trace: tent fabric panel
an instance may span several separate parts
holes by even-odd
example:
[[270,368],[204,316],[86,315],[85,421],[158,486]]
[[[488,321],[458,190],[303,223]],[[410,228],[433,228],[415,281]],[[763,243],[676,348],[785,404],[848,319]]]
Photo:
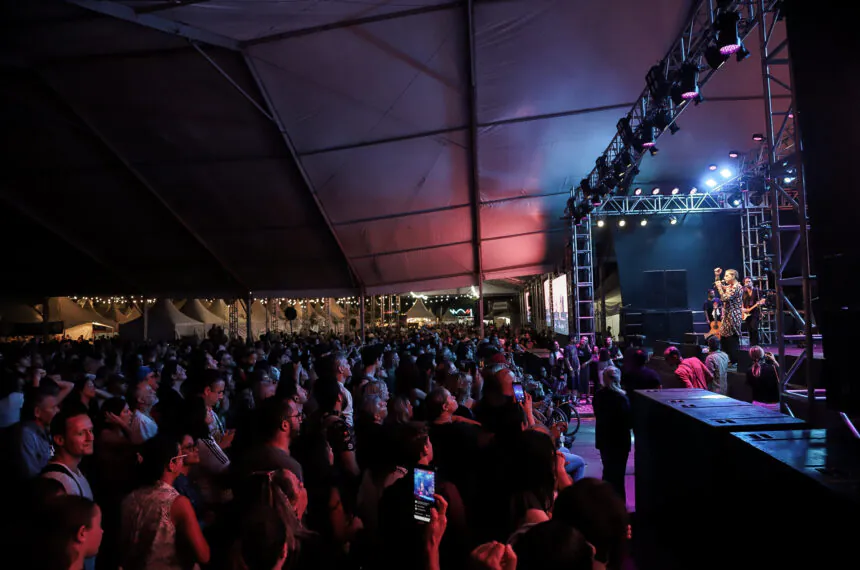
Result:
[[303,154],[321,149],[448,128],[463,128],[468,122],[464,85],[466,81],[466,57],[463,9],[435,12],[328,31],[250,47],[249,51],[299,152]]
[[336,229],[349,257],[358,257],[389,252],[467,242],[472,241],[471,222],[471,210],[465,207],[454,210],[448,210],[355,224],[341,225]]
[[417,281],[394,283],[389,283],[376,286],[368,286],[366,289],[366,295],[392,294],[403,293],[411,291],[419,292],[424,291],[447,289],[454,289],[475,284],[476,280],[474,274],[464,274]]
[[472,244],[443,246],[436,249],[376,256],[354,260],[354,265],[364,283],[371,286],[392,283],[404,283],[427,280],[444,276],[457,276],[474,272]]
[[518,197],[568,191],[582,179],[594,166],[595,158],[601,154],[615,133],[617,120],[627,110],[615,109],[535,121],[501,125],[480,129],[478,143],[480,192],[482,202]]
[[[547,232],[564,231],[570,224],[561,219],[559,212],[563,212],[569,196],[568,192],[554,196],[536,197],[485,204],[480,207],[482,238],[484,240],[535,232]],[[550,255],[561,254],[551,250]]]
[[465,130],[447,134],[445,138],[429,137],[308,156],[302,159],[316,192],[335,226],[344,222],[370,219],[382,216],[470,205],[468,182],[468,144]]
[[556,113],[634,100],[642,90],[647,70],[662,58],[680,29],[692,0],[650,0],[638,9],[625,0],[604,0],[600,2],[572,2],[568,0],[542,0],[514,2],[476,2],[476,49],[479,122],[485,122],[539,114]]
[[[561,257],[548,255],[548,252],[564,251],[564,245],[568,237],[563,231],[554,233],[543,233],[498,239],[482,242],[483,268],[486,278],[499,278],[513,276],[509,274],[493,273],[509,269],[517,270],[544,265],[550,260],[557,266]],[[519,273],[519,275],[526,275],[529,273]]]
[[[4,34],[9,34],[10,39],[28,60],[42,64],[64,59],[86,56],[97,57],[110,57],[117,52],[130,53],[182,48],[193,49],[182,38],[106,16],[100,16],[83,8],[71,7],[73,11],[65,18],[47,18],[37,25],[4,28]],[[60,3],[40,1],[32,4],[48,5]]]
[[[209,0],[204,3],[191,4],[161,11],[161,16],[240,40],[248,40],[280,33],[330,25],[359,18],[365,18],[398,12],[410,8],[448,3],[451,0],[411,0],[407,3],[381,0],[362,0],[358,2],[347,0],[331,0],[324,2],[317,0],[297,0],[269,2],[254,2],[254,10],[242,10],[243,4],[247,4],[249,0]],[[126,1],[122,4],[133,5],[151,5],[153,2]]]

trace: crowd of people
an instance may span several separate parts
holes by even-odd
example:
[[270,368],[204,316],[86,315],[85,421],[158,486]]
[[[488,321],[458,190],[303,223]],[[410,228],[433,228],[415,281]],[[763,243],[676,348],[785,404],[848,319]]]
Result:
[[[638,350],[620,373],[621,354],[614,346],[564,348],[532,332],[491,329],[483,340],[472,329],[455,327],[376,330],[363,344],[358,338],[270,334],[252,343],[228,339],[217,329],[204,341],[134,344],[108,339],[86,342],[32,340],[0,345],[0,440],[7,467],[3,470],[5,554],[15,568],[66,569],[229,569],[270,570],[278,568],[454,569],[621,568],[627,555],[630,529],[623,494],[625,468],[630,447],[630,409],[625,390],[648,387],[655,381]],[[548,376],[593,403],[605,481],[588,478],[563,443],[562,430],[534,421],[532,396],[515,397],[510,354],[538,345],[556,353]],[[422,470],[422,498],[429,494],[426,471],[434,473],[429,521],[416,519],[415,468]],[[593,390],[583,369],[600,364],[597,390]]]

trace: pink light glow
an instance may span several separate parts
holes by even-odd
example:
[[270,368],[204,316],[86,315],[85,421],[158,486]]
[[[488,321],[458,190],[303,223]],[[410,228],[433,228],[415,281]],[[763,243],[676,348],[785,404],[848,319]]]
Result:
[[737,44],[729,44],[731,45],[722,46],[719,51],[723,55],[730,55],[735,53],[740,50],[741,45]]

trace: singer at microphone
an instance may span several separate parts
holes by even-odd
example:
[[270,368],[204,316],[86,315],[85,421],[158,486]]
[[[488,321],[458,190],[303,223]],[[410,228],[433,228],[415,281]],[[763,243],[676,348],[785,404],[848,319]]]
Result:
[[725,271],[724,279],[721,280],[722,269],[718,267],[714,269],[715,281],[715,288],[723,303],[723,317],[720,327],[720,337],[723,348],[728,355],[732,365],[737,365],[737,354],[740,343],[740,337],[743,320],[743,290],[738,280],[738,272],[732,268]]

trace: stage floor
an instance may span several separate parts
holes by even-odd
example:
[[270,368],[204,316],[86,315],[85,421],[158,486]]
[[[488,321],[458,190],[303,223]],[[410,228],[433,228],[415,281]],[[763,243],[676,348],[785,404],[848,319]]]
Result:
[[[790,356],[797,357],[804,352],[804,349],[796,346],[785,346],[785,355]],[[823,348],[819,343],[815,343],[813,347],[814,359],[824,359]],[[766,350],[775,354],[777,353],[777,345],[769,345],[764,347]]]

